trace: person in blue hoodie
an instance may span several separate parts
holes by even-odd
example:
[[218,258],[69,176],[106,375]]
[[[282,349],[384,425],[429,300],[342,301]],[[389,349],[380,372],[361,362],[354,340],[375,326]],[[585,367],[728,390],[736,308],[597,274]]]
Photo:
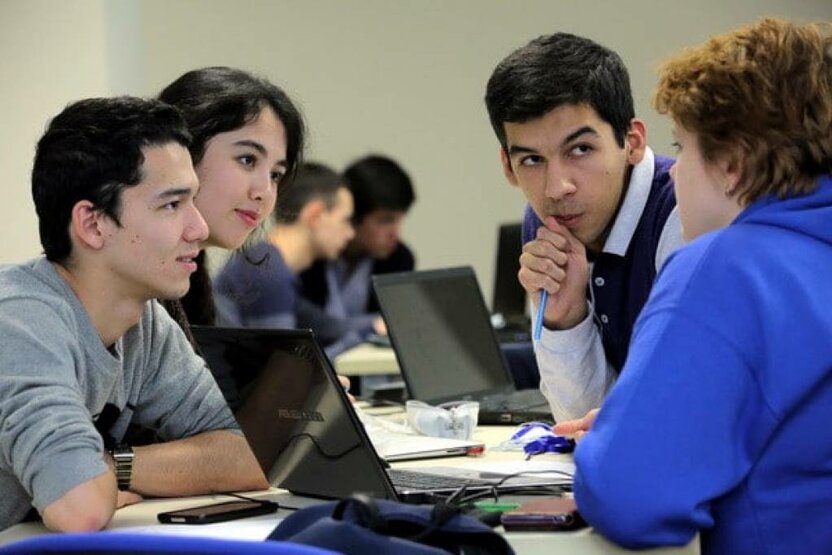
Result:
[[669,257],[636,324],[624,371],[576,451],[575,496],[580,512],[593,527],[615,542],[630,548],[689,543],[699,532],[703,554],[832,553],[832,384],[832,283],[827,274],[832,265],[832,37],[829,24],[798,25],[775,19],[765,19],[680,53],[663,66],[655,99],[657,110],[672,117],[679,156],[672,171],[685,239],[693,241]]

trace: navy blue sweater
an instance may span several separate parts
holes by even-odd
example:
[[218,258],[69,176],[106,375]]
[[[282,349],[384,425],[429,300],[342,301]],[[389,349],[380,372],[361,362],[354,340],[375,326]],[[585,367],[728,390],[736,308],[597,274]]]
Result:
[[[648,297],[656,276],[655,260],[660,239],[668,217],[676,204],[672,181],[669,172],[674,160],[656,155],[654,174],[648,199],[624,257],[604,252],[600,253],[595,261],[591,278],[587,288],[587,298],[594,300],[595,323],[599,325],[605,353],[608,361],[616,371],[620,371],[626,358],[634,324]],[[523,225],[523,244],[534,238],[537,230],[542,224],[531,208],[527,205]]]

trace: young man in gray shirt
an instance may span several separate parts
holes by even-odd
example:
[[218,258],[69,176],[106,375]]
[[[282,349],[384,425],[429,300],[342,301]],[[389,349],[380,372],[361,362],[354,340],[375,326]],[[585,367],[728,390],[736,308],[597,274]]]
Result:
[[[189,136],[178,111],[157,101],[125,98],[83,100],[71,105],[53,119],[37,147],[32,177],[32,189],[45,256],[0,270],[0,435],[0,530],[21,521],[34,506],[50,529],[66,531],[98,530],[108,523],[117,507],[140,501],[143,496],[172,496],[269,487],[208,369],[192,349],[181,329],[154,299],[175,299],[187,292],[200,242],[207,237],[207,226],[192,202],[199,186],[187,148]],[[133,449],[120,443],[131,421],[153,429],[165,442]]]

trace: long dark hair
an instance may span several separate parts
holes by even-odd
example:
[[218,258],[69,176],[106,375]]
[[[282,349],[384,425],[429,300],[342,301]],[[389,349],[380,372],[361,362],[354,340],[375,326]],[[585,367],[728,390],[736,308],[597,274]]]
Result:
[[[159,99],[178,108],[182,113],[193,139],[190,146],[191,155],[195,166],[201,161],[208,141],[217,134],[239,129],[257,117],[265,107],[271,107],[285,128],[287,147],[287,159],[286,174],[281,182],[281,188],[290,185],[302,160],[306,131],[301,113],[285,92],[267,80],[238,69],[226,67],[208,67],[187,72],[166,87],[159,95]],[[186,328],[188,321],[194,324],[213,325],[216,318],[213,299],[211,281],[203,250],[197,260],[198,268],[191,278],[191,288],[182,300],[165,303],[170,313]],[[183,314],[188,318],[183,322]]]

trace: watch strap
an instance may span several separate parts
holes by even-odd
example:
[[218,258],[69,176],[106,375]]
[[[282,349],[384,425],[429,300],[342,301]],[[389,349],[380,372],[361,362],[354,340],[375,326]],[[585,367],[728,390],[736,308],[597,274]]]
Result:
[[124,491],[129,490],[131,482],[134,456],[133,450],[131,446],[121,444],[110,450],[110,454],[114,462],[114,469],[116,477],[118,489]]

